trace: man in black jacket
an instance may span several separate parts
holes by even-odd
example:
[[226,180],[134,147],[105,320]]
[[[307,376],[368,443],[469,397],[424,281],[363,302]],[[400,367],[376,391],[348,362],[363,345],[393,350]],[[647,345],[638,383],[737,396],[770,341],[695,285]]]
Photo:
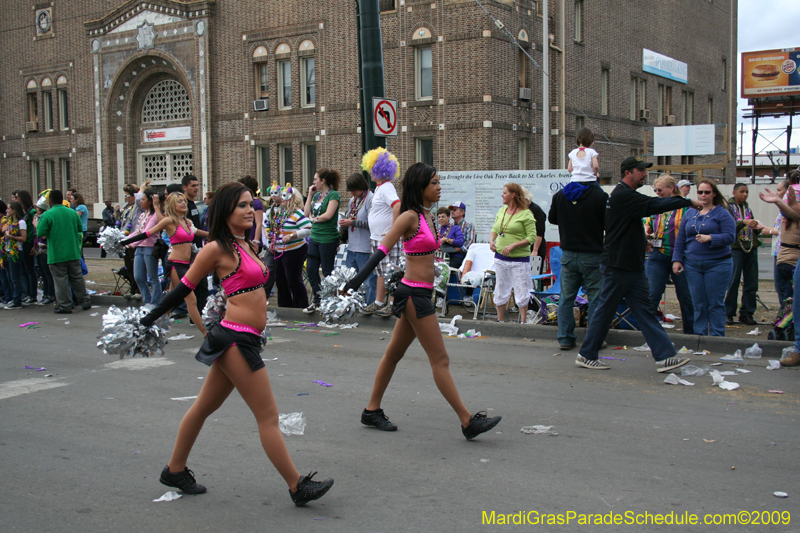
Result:
[[608,198],[605,219],[605,241],[600,263],[603,282],[598,305],[588,329],[575,364],[588,369],[609,369],[608,365],[598,360],[598,351],[605,338],[620,303],[624,299],[634,316],[652,352],[658,372],[666,372],[688,363],[690,358],[679,358],[668,336],[658,321],[649,294],[649,285],[644,272],[646,244],[642,218],[689,206],[701,207],[698,201],[676,197],[666,198],[648,197],[635,191],[646,183],[647,169],[653,165],[629,156],[621,164],[622,180]]
[[599,186],[575,182],[570,182],[553,197],[548,217],[549,222],[558,226],[562,251],[560,284],[561,288],[558,311],[558,338],[561,350],[568,350],[574,347],[576,343],[574,311],[574,302],[581,286],[585,287],[589,304],[587,318],[590,322],[596,308],[602,285],[602,275],[598,268],[603,245],[606,204],[608,196]]

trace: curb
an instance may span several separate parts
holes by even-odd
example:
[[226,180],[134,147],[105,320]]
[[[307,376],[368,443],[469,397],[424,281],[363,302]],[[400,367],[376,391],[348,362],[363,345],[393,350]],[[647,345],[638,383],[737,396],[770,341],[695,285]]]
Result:
[[[757,342],[763,351],[762,359],[780,359],[783,349],[794,344],[790,342],[761,339],[746,340],[739,338],[716,337],[667,333],[678,350],[684,346],[694,352],[707,350],[715,355],[732,353],[738,349],[743,350]],[[557,342],[557,328],[553,326],[529,325],[462,319],[455,322],[460,331],[474,329],[486,336],[512,338],[531,338]],[[646,342],[640,331],[610,329],[605,340],[610,344],[625,345],[631,347],[640,346]],[[280,319],[305,322],[317,322],[321,316],[317,313],[306,314],[300,309],[270,306],[271,310],[276,310]],[[114,305],[121,308],[133,306],[141,306],[141,300],[127,300],[119,296],[101,295],[91,296],[93,305]],[[396,319],[372,316],[361,315],[351,320],[367,327],[387,329],[392,329]],[[576,328],[579,346],[587,328]]]

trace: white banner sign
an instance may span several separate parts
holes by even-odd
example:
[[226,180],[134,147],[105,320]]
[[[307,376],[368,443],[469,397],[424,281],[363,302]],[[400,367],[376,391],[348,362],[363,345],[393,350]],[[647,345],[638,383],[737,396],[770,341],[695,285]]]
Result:
[[643,49],[643,71],[686,84],[688,83],[688,64],[669,57],[647,49]]
[[[476,225],[476,242],[488,242],[491,230],[497,213],[503,204],[501,196],[504,184],[514,182],[526,188],[532,193],[534,201],[541,207],[545,214],[549,213],[552,196],[570,181],[571,175],[567,170],[531,171],[468,171],[438,172],[442,189],[439,207],[461,202],[466,205],[466,219]],[[557,226],[548,224],[545,239],[549,242],[560,241]]]
[[711,155],[715,154],[715,125],[711,125],[654,127],[654,156],[682,156]]
[[147,143],[168,141],[181,140],[191,140],[191,127],[173,127],[171,128],[150,129],[144,130],[144,142]]

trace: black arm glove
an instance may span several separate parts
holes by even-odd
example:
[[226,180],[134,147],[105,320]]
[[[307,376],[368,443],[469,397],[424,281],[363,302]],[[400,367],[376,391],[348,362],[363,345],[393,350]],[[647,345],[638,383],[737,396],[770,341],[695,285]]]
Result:
[[370,275],[372,272],[387,255],[381,250],[378,250],[372,254],[369,259],[359,271],[357,275],[350,281],[346,284],[344,289],[346,293],[349,289],[357,290]]
[[126,245],[147,239],[150,236],[146,232],[142,232],[131,237],[129,237],[119,242],[122,245]]
[[152,325],[158,318],[181,303],[193,290],[187,286],[181,281],[176,288],[170,291],[167,295],[163,296],[159,304],[143,318],[139,321],[143,326],[148,327]]

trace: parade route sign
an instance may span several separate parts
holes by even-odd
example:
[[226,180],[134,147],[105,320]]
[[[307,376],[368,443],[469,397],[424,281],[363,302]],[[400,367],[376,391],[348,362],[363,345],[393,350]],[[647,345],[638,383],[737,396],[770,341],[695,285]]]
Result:
[[397,122],[397,100],[379,97],[373,97],[373,110],[374,132],[374,136],[383,136],[385,137],[398,135]]
[[[476,242],[488,242],[491,230],[497,213],[503,205],[501,196],[504,184],[514,182],[526,188],[532,193],[534,201],[541,207],[546,215],[549,211],[552,197],[570,181],[571,175],[567,170],[505,170],[503,171],[461,171],[439,172],[440,183],[442,188],[439,206],[447,206],[453,203],[462,202],[466,205],[466,219],[474,224],[476,229]],[[545,237],[548,242],[556,242],[560,240],[557,226],[548,223]]]

